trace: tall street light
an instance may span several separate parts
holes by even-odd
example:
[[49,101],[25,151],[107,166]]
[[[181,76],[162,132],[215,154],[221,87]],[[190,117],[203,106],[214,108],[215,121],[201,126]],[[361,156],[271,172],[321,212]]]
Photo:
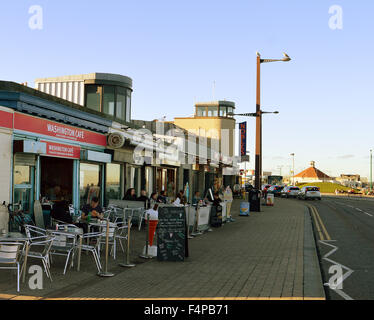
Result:
[[261,186],[262,168],[262,115],[260,99],[260,79],[261,63],[267,63],[280,61],[283,62],[287,62],[292,59],[285,53],[283,53],[284,57],[283,59],[262,59],[259,53],[257,51],[257,77],[256,100],[256,143],[255,166],[255,188],[260,190]]
[[295,153],[293,153],[289,154],[293,157],[293,170],[292,170],[293,184],[292,182],[293,186],[295,185],[294,176],[295,178],[295,173],[294,169],[295,171],[294,166],[295,162],[294,161]]
[[374,150],[370,150],[370,191],[372,191],[373,187],[372,172],[372,151]]

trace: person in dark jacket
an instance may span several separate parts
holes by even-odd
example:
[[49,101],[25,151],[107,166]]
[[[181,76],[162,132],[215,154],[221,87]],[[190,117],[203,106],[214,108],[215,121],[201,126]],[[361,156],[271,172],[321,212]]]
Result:
[[167,203],[166,194],[165,190],[162,190],[160,193],[160,194],[157,199],[157,202],[166,204]]
[[141,201],[145,202],[149,200],[149,198],[147,196],[146,190],[141,190],[141,194],[137,199],[137,201]]
[[222,201],[219,196],[219,193],[217,192],[215,193],[214,194],[213,206],[219,206]]
[[134,188],[129,188],[131,189],[128,189],[123,199],[124,200],[136,201],[137,200],[136,193]]

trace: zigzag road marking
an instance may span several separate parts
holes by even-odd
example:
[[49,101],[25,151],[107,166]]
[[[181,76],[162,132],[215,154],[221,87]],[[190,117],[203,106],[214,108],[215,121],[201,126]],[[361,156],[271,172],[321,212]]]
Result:
[[[338,265],[339,266],[343,269],[347,270],[347,271],[343,276],[341,280],[337,283],[337,287],[338,286],[344,282],[344,280],[348,278],[354,271],[347,267],[333,260],[328,258],[330,256],[338,250],[339,248],[330,243],[331,242],[335,242],[335,240],[328,240],[322,241],[324,240],[319,240],[319,242],[323,244],[332,248],[334,248],[332,250],[325,255],[324,255],[323,259],[334,265]],[[326,283],[323,285],[327,286],[332,290],[333,290],[346,300],[354,300],[342,290],[341,289],[331,288],[329,283]]]

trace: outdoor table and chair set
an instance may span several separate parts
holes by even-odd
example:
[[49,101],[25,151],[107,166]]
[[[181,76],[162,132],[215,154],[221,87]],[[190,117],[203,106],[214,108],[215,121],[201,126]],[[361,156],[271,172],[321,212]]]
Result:
[[2,230],[0,237],[0,269],[12,269],[17,271],[17,291],[20,292],[20,279],[25,282],[27,263],[30,258],[40,260],[44,269],[46,275],[52,282],[52,277],[50,269],[55,256],[63,256],[65,260],[63,272],[65,276],[70,262],[70,268],[74,267],[74,260],[77,259],[77,271],[80,271],[81,257],[82,251],[92,254],[99,274],[103,269],[100,260],[100,254],[103,247],[107,245],[111,246],[110,254],[115,260],[118,243],[123,253],[125,250],[122,241],[128,241],[128,223],[133,218],[137,221],[140,229],[144,216],[144,209],[140,208],[121,208],[110,204],[103,212],[104,216],[102,220],[96,219],[92,219],[89,221],[80,221],[80,216],[73,216],[73,221],[78,224],[87,223],[88,233],[84,233],[82,228],[76,225],[52,219],[47,227],[40,225],[36,226],[31,223],[21,225],[18,232],[9,232]]

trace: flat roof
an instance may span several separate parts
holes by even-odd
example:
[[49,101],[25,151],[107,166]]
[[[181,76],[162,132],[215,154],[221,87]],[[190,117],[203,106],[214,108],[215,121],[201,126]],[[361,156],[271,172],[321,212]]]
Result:
[[118,74],[106,73],[99,73],[95,72],[95,73],[84,74],[74,75],[69,75],[54,77],[41,78],[35,79],[35,83],[63,82],[82,81],[89,83],[111,83],[120,85],[132,88],[132,78]]
[[195,103],[195,107],[199,107],[214,106],[216,107],[221,106],[227,106],[235,108],[235,102],[223,100],[217,100],[219,101],[201,102]]

